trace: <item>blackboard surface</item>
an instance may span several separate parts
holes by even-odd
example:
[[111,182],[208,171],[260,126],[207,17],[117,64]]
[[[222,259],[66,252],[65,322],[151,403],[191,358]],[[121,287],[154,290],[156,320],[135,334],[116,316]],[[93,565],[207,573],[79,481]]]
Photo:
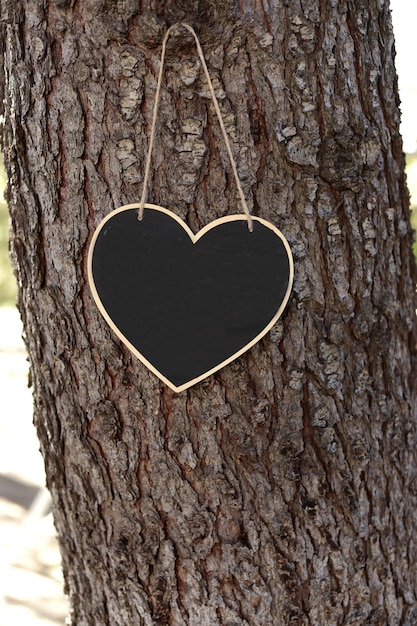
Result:
[[290,294],[293,274],[292,256],[286,239],[274,226],[258,218],[253,218],[253,232],[249,231],[245,215],[234,215],[214,221],[195,235],[181,219],[163,207],[147,204],[143,219],[139,221],[137,217],[138,205],[128,205],[110,213],[97,229],[90,247],[89,260],[89,281],[95,301],[110,326],[139,359],[176,392],[183,390],[221,368],[253,345],[271,328],[283,311]]

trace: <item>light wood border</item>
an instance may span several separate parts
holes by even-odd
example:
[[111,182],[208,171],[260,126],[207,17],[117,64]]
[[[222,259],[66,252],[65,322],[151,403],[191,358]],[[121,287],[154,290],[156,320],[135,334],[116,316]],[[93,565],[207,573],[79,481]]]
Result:
[[[107,312],[100,298],[96,288],[92,271],[92,261],[96,241],[102,229],[107,222],[118,213],[134,209],[139,210],[140,204],[136,203],[122,206],[108,214],[97,227],[90,244],[88,255],[88,280],[95,303],[108,324],[119,338],[140,361],[171,389],[178,393],[201,381],[233,361],[252,347],[270,330],[280,317],[284,310],[290,296],[293,282],[294,272],[293,257],[288,243],[284,236],[273,224],[259,217],[252,216],[253,220],[258,222],[270,229],[282,240],[288,255],[290,271],[288,287],[283,300],[276,314],[263,330],[252,340],[238,351],[216,366],[203,374],[177,387],[160,372],[135,348],[117,327]],[[201,229],[198,233],[194,234],[187,224],[173,212],[161,206],[145,203],[145,208],[162,212],[176,220],[186,232],[194,244],[210,230],[223,223],[235,221],[248,221],[244,214],[235,214],[214,220]],[[143,218],[146,219],[146,211]]]

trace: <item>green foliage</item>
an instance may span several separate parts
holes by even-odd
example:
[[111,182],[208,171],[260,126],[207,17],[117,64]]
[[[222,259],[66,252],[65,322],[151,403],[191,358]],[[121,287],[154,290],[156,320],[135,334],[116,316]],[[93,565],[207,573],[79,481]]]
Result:
[[0,306],[7,305],[14,305],[16,301],[16,292],[17,294],[16,282],[11,267],[8,251],[9,221],[6,202],[4,200],[4,192],[6,181],[5,173],[2,162],[0,162]]

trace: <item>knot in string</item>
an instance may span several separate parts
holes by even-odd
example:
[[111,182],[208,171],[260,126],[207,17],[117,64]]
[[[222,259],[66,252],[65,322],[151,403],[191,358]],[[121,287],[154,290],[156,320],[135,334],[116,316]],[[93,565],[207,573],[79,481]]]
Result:
[[243,211],[248,221],[248,228],[252,233],[253,229],[253,220],[248,208],[239,178],[235,161],[218,102],[210,76],[200,42],[196,33],[192,27],[184,23],[176,23],[169,28],[165,34],[162,44],[162,50],[154,105],[147,157],[146,161],[142,194],[138,214],[138,219],[142,221],[146,200],[148,183],[150,172],[151,159],[154,142],[161,88],[167,42],[172,31],[178,27],[182,27],[189,31],[194,37],[199,57],[205,74],[209,89],[220,126],[231,165],[240,199]]

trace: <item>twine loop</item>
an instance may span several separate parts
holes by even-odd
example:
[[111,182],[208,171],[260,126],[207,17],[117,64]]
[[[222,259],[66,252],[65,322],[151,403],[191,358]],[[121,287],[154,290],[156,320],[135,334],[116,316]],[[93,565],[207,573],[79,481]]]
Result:
[[194,37],[199,57],[205,74],[209,89],[220,126],[231,165],[240,199],[243,211],[248,221],[248,228],[252,233],[253,229],[253,220],[247,205],[238,174],[229,139],[227,134],[217,98],[214,89],[207,66],[202,48],[197,35],[193,28],[187,24],[179,22],[171,26],[166,32],[162,44],[162,49],[153,113],[144,177],[142,194],[139,206],[138,215],[138,219],[142,221],[146,200],[148,183],[149,179],[152,153],[154,143],[161,87],[162,82],[166,49],[167,42],[173,30],[180,26],[189,31]]

